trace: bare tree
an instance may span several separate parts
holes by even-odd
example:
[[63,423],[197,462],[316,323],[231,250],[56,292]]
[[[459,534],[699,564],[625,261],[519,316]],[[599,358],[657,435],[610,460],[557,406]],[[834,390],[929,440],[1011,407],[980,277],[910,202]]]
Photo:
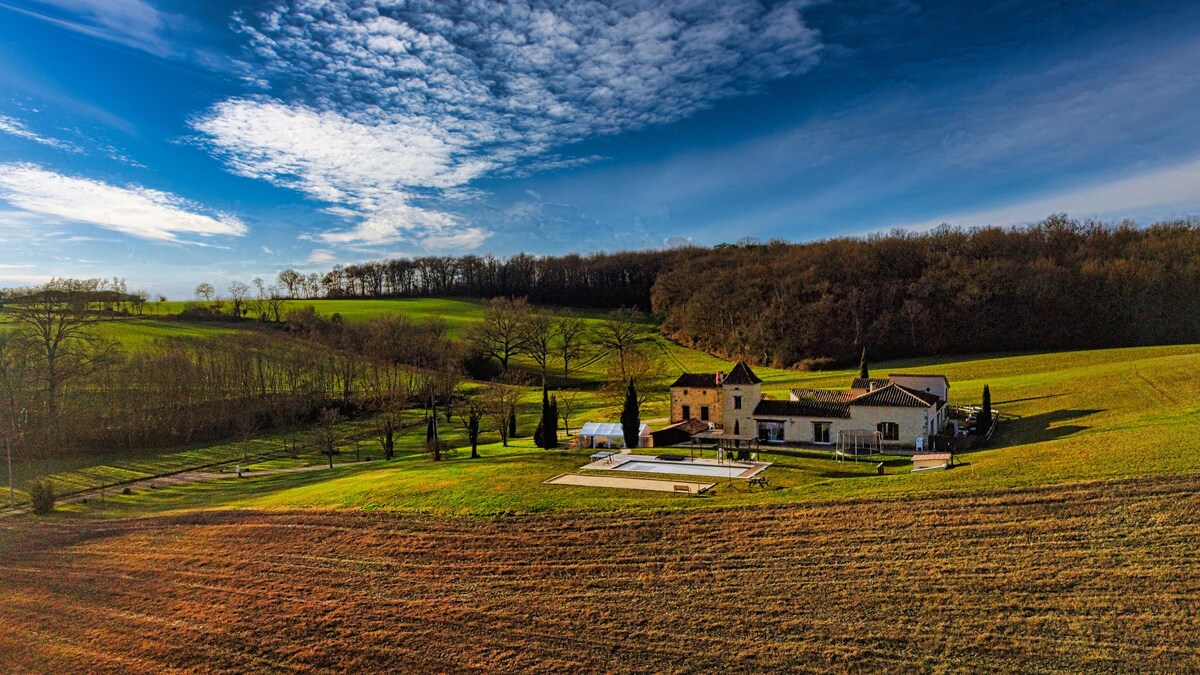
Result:
[[265,300],[265,310],[270,319],[277,323],[281,321],[284,307],[286,306],[286,300],[279,291],[280,289],[276,286],[272,285],[268,290]]
[[68,382],[86,377],[115,361],[119,354],[117,344],[98,333],[99,315],[87,308],[99,285],[98,280],[54,279],[44,285],[32,288],[10,299],[8,304],[15,326],[13,339],[27,348],[26,353],[32,358],[42,384],[46,411],[52,415],[57,411],[61,389]]
[[633,381],[636,389],[638,406],[645,406],[648,401],[662,393],[663,389],[658,377],[663,371],[662,358],[659,353],[639,347],[628,349],[623,360],[613,360],[606,373],[605,383],[601,389],[602,398],[611,406],[615,408],[621,407],[625,397],[629,381]]
[[468,399],[460,405],[458,415],[461,423],[466,431],[471,448],[471,459],[479,458],[478,449],[478,442],[481,430],[481,423],[487,413],[487,408],[484,401],[478,398],[473,397]]
[[530,310],[528,303],[525,299],[494,298],[486,306],[483,319],[472,326],[469,335],[469,342],[480,352],[499,361],[503,370],[508,371],[510,359],[524,350],[525,345],[524,326]]
[[250,286],[240,281],[234,281],[229,284],[228,289],[233,306],[232,314],[236,318],[241,318],[243,307],[250,290]]
[[643,329],[640,323],[640,314],[637,309],[626,309],[622,308],[609,313],[605,319],[599,325],[596,336],[596,344],[611,355],[615,356],[623,380],[627,380],[629,375],[625,373],[627,356],[635,349],[638,337]]
[[527,382],[527,378],[518,371],[508,371],[496,381],[487,385],[483,394],[483,405],[486,415],[492,422],[494,427],[499,430],[503,447],[508,447],[510,419],[515,413],[516,405]]
[[330,469],[334,468],[333,457],[341,452],[336,447],[338,438],[336,427],[343,418],[335,408],[323,408],[318,419],[317,438],[321,453],[327,456]]
[[379,442],[384,453],[385,459],[390,460],[394,458],[395,446],[395,436],[401,428],[401,419],[399,411],[392,407],[387,405],[377,417],[377,433]]
[[215,289],[211,283],[203,282],[198,284],[195,290],[195,295],[200,298],[202,298],[207,302],[211,300],[215,294]]
[[277,280],[287,291],[289,298],[295,298],[297,290],[302,288],[304,284],[304,276],[299,272],[293,269],[289,268],[282,271],[278,274]]
[[553,332],[556,354],[561,359],[563,367],[564,381],[569,381],[571,365],[584,357],[587,353],[588,329],[587,323],[579,316],[568,313],[561,313],[554,319]]
[[321,280],[321,276],[314,272],[306,276],[304,282],[305,293],[307,298],[313,298],[318,297],[322,286]]
[[559,415],[563,422],[564,431],[566,436],[570,437],[569,421],[579,409],[580,404],[579,391],[572,391],[568,393],[564,392],[557,400]]
[[555,325],[552,317],[544,312],[534,310],[526,313],[520,329],[520,339],[523,352],[535,361],[540,368],[541,376],[544,381],[547,376],[550,355],[555,351],[553,343]]

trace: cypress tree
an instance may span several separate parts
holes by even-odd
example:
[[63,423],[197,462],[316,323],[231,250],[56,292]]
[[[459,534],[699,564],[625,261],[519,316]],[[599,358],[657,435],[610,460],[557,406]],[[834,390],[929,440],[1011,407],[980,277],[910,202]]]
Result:
[[976,433],[980,435],[986,435],[992,424],[992,415],[990,390],[989,386],[985,384],[982,395],[981,409],[977,418],[976,425]]
[[551,447],[548,443],[548,435],[549,425],[547,421],[550,413],[550,407],[548,389],[545,379],[543,381],[543,395],[541,415],[535,434],[535,444],[539,447],[545,449]]
[[867,379],[870,377],[869,372],[869,367],[867,357],[867,352],[866,347],[864,347],[861,354],[859,367],[860,371],[860,378]]
[[435,439],[434,424],[433,418],[429,417],[427,420],[427,429],[426,442],[429,442]]
[[517,434],[517,420],[515,412],[515,405],[510,411],[508,426],[508,437],[511,439],[515,438]]
[[549,425],[548,437],[550,441],[549,448],[556,448],[558,444],[558,439],[557,437],[559,417],[556,396],[551,395],[550,400]]
[[621,418],[622,428],[626,447],[631,449],[639,447],[640,416],[638,406],[636,389],[632,378],[630,378]]

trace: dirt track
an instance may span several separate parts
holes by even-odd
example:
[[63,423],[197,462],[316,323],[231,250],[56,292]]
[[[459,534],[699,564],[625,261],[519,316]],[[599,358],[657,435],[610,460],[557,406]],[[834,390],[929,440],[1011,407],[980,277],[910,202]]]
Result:
[[0,523],[0,660],[9,671],[388,669],[404,671],[531,670],[725,672],[792,670],[1197,671],[1200,665],[1200,476],[915,501],[856,502],[738,511],[715,510],[630,516],[449,519],[357,512],[216,512],[112,522]]

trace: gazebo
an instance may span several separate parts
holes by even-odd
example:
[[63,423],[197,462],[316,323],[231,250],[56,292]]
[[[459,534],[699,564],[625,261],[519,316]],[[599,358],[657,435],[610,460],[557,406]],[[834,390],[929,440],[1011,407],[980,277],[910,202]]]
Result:
[[[604,423],[588,422],[582,426],[577,435],[580,439],[580,447],[599,447],[598,443],[602,443],[607,448],[613,448],[614,438],[618,443],[617,447],[625,448],[625,442],[623,426],[619,423]],[[645,447],[649,445],[650,430],[648,425],[642,423],[639,428],[639,446]]]

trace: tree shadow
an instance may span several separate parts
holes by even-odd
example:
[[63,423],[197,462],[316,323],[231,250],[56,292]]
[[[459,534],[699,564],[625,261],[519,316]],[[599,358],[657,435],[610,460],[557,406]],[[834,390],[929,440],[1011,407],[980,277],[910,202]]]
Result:
[[1090,426],[1076,424],[1062,425],[1061,423],[1086,417],[1106,411],[1105,409],[1064,409],[1041,414],[1001,420],[996,435],[996,440],[990,447],[997,448],[1048,441],[1066,437],[1091,428]]

